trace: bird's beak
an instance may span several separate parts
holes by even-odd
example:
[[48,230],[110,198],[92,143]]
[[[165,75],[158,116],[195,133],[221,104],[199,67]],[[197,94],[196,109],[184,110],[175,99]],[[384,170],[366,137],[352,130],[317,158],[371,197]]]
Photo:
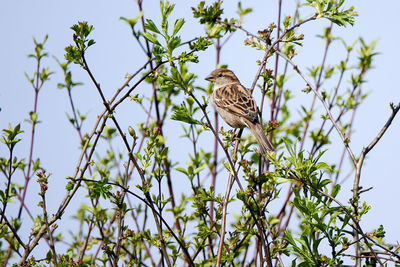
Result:
[[204,79],[211,82],[214,82],[215,81],[215,77],[211,74],[210,74]]

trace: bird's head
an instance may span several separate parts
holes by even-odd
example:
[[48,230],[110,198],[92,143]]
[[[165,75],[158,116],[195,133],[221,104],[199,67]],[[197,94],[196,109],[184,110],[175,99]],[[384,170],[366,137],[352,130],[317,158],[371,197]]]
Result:
[[221,69],[217,69],[211,72],[205,79],[206,80],[216,84],[217,85],[227,84],[232,83],[239,82],[238,78],[236,76],[232,71],[228,69],[223,68]]

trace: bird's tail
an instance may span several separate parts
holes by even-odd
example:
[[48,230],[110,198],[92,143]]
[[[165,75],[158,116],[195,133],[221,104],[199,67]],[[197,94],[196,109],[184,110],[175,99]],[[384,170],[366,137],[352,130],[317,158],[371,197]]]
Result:
[[259,144],[260,151],[263,155],[267,155],[268,152],[272,152],[276,150],[275,149],[266,136],[264,132],[260,123],[248,123],[251,130],[256,139],[258,144]]

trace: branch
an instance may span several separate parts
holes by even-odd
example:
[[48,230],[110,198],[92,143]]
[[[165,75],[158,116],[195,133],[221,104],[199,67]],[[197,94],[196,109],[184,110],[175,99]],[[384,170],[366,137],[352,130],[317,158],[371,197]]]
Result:
[[[13,234],[15,238],[21,247],[22,246],[25,250],[28,245],[24,244],[20,237],[19,236],[17,232],[8,220],[7,217],[4,216],[4,222],[11,231]],[[12,246],[12,244],[8,239],[7,241],[9,242],[10,246]],[[3,213],[3,210],[0,211]],[[16,252],[18,252],[17,250]]]
[[[97,143],[100,137],[100,134],[97,134],[91,149],[89,153],[88,158],[84,166],[80,168],[82,162],[86,151],[88,149],[91,138],[97,133],[97,128],[102,118],[103,122],[100,129],[103,129],[109,116],[103,116],[107,113],[104,111],[98,118],[92,131],[85,144],[83,148],[75,170],[74,176],[72,178],[73,182],[80,172],[81,173],[80,178],[83,177],[86,170],[90,164],[90,160],[94,152]],[[72,190],[68,192],[61,203],[59,208],[57,212],[49,221],[49,225],[51,225],[61,217],[69,203],[72,199],[75,194],[80,187],[80,181],[78,181]],[[30,253],[37,245],[42,236],[45,234],[47,228],[46,225],[43,225],[38,232],[36,236],[29,246],[25,246],[25,251],[19,263],[21,265],[25,262]]]
[[[400,103],[396,106],[392,104],[391,103],[392,113],[387,121],[381,130],[378,134],[371,142],[367,147],[362,150],[360,157],[357,162],[356,168],[356,172],[353,187],[353,197],[354,209],[356,212],[356,210],[358,206],[359,192],[360,186],[359,188],[361,174],[361,170],[366,156],[373,148],[378,142],[382,137],[388,128],[391,124],[393,120],[400,108]],[[356,247],[356,254],[358,255],[359,251],[358,247]],[[357,235],[356,231],[354,234],[354,238],[357,239]]]
[[400,109],[400,102],[396,105],[395,106],[392,102],[390,105],[392,110],[392,114],[391,115],[381,130],[375,138],[371,142],[368,146],[363,152],[366,155],[369,151],[373,149],[374,147],[382,137],[391,124],[397,113]]
[[[161,215],[154,206],[153,204],[144,198],[141,197],[137,194],[131,191],[126,187],[117,183],[111,182],[107,182],[107,184],[119,187],[120,188],[125,192],[130,194],[135,197],[141,201],[155,213],[162,223],[163,223],[170,233],[179,244],[181,247],[185,255],[189,257],[189,259],[191,259],[189,254],[181,239],[179,238]],[[77,180],[82,181],[94,183],[98,182],[98,181],[82,178],[81,178]],[[192,261],[190,262],[191,266],[195,266],[194,262]]]
[[323,105],[327,113],[330,120],[334,126],[338,133],[345,147],[346,148],[354,166],[358,165],[357,164],[357,161],[349,145],[350,140],[343,133],[336,122],[331,113],[328,105],[322,96],[312,84],[308,80],[306,76],[301,72],[296,64],[289,58],[284,54],[279,51],[274,51],[277,53],[293,66],[294,70],[298,73],[305,82],[307,85],[314,93],[319,99]]
[[[43,218],[44,222],[43,222],[46,227],[47,232],[49,237],[49,245],[51,250],[53,254],[52,256],[52,260],[55,266],[57,266],[58,265],[57,260],[57,254],[55,249],[55,245],[53,237],[53,232],[55,228],[51,229],[49,224],[47,211],[45,194],[47,190],[47,180],[46,175],[43,170],[43,172],[40,172],[36,175],[39,177],[38,181],[41,187],[41,192],[38,194],[41,196],[42,202],[41,204],[43,212]],[[41,181],[44,177],[46,180],[46,182]]]
[[320,189],[316,186],[310,183],[305,183],[305,181],[299,178],[293,173],[290,171],[291,178],[296,180],[300,182],[305,185],[306,185],[315,190],[320,194],[328,198],[333,201],[340,206],[340,207],[350,218],[353,222],[354,225],[350,224],[349,225],[357,232],[362,236],[362,239],[364,239],[365,243],[371,252],[382,266],[383,266],[375,252],[368,241],[368,239],[375,243],[375,241],[371,240],[363,231],[360,225],[359,224],[358,219],[354,217],[352,213],[340,202],[329,194]]
[[[303,24],[316,19],[317,15],[315,14],[307,19],[300,22],[285,30],[279,38],[270,45],[266,51],[262,60],[260,63],[260,67],[258,70],[252,85],[250,89],[252,91],[254,90],[256,83],[261,74],[262,69],[265,64],[266,64],[268,56],[270,53],[274,48],[276,46],[281,42],[288,32],[289,32],[302,25]],[[257,36],[251,34],[251,36],[252,36],[265,43],[266,41],[263,39]],[[274,51],[278,52],[278,49]]]
[[359,185],[360,178],[362,166],[366,156],[375,146],[385,133],[391,124],[397,113],[400,109],[400,102],[397,106],[392,104],[391,103],[392,113],[385,124],[382,128],[378,134],[371,142],[367,147],[362,150],[360,157],[357,163],[356,170],[356,174],[354,183],[353,188],[353,197],[354,199],[358,197]]

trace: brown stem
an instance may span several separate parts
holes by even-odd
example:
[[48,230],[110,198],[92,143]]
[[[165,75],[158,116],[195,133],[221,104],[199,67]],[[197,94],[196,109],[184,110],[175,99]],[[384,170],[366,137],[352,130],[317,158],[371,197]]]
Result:
[[[230,173],[234,178],[238,185],[240,190],[244,192],[243,186],[238,178],[234,163],[233,162],[231,157],[228,152],[225,148],[223,143],[218,136],[218,132],[212,126],[206,110],[206,106],[201,104],[198,99],[194,96],[192,91],[188,91],[188,93],[195,101],[202,111],[205,118],[207,122],[207,124],[209,128],[217,139],[220,146],[222,147],[225,154],[227,158],[229,166],[230,166]],[[254,213],[251,207],[248,207],[249,210],[253,218],[257,223],[258,231],[262,234],[261,237],[263,240],[265,233],[263,226],[257,218],[257,217]],[[264,253],[269,257],[269,249],[265,243],[266,242],[262,242],[262,244],[264,248],[268,253]],[[261,210],[253,196],[250,196],[256,205],[256,208],[257,206],[259,212],[261,212]],[[242,128],[239,132],[239,136],[240,136],[242,132]],[[239,143],[239,138],[236,145],[237,147]],[[245,204],[247,205],[246,201]]]
[[[342,82],[343,81],[344,73],[346,70],[346,68],[343,68],[340,73],[339,78],[330,102],[329,103],[329,107],[331,110],[333,106],[338,92]],[[317,135],[321,134],[326,122],[329,119],[325,118],[324,118],[318,131],[318,133]],[[315,142],[311,150],[311,154],[314,154],[318,149],[317,142]],[[347,66],[347,62],[348,63],[350,55],[350,51],[348,51],[345,61],[344,61]],[[338,113],[340,114],[344,113],[344,106],[341,111]],[[336,120],[337,122],[340,117],[341,115],[339,115],[338,119]],[[340,170],[340,166],[338,169]],[[339,173],[338,171],[337,176]]]
[[[328,50],[330,46],[331,42],[331,40],[329,37],[326,39],[324,53],[318,78],[316,83],[315,90],[318,91],[321,85],[321,80],[327,56]],[[300,150],[302,150],[304,145],[305,139],[307,135],[310,120],[306,120],[304,128],[303,133],[300,144]],[[309,113],[313,112],[317,94],[314,94],[310,108],[306,115]],[[333,24],[333,23],[330,24],[329,32],[329,34],[332,28]]]
[[[48,220],[46,205],[46,203],[45,192],[40,193],[40,194],[42,198],[42,202],[43,216],[44,223],[47,229],[47,231],[49,238],[49,242],[50,248],[52,251],[53,255],[52,259],[55,266],[57,266],[57,253],[56,253],[54,241],[52,233],[53,232],[50,228],[50,226]],[[43,175],[45,175],[44,172]]]
[[[400,103],[396,106],[392,106],[392,113],[385,124],[377,135],[370,143],[367,147],[363,149],[359,158],[357,162],[356,169],[355,177],[353,187],[353,212],[357,215],[359,199],[359,194],[360,186],[359,188],[361,174],[361,170],[366,156],[374,147],[382,137],[391,124],[396,115],[400,108]],[[360,247],[358,242],[356,242],[355,247],[356,256],[359,257],[360,255]],[[358,238],[358,232],[354,230],[353,236],[356,241]],[[361,259],[357,257],[357,265],[361,265]]]
[[12,163],[12,159],[13,155],[12,154],[13,151],[10,147],[9,154],[9,158],[8,162],[9,166],[8,175],[6,172],[8,171],[4,171],[4,173],[7,178],[7,183],[5,195],[5,199],[3,201],[3,207],[1,213],[0,225],[1,224],[2,224],[4,217],[5,219],[6,213],[7,203],[8,203],[10,187],[11,183],[12,169],[13,164]]
[[[279,88],[277,96],[276,95],[277,101],[275,101],[274,105],[271,105],[271,111],[273,111],[272,115],[271,116],[271,120],[275,121],[278,120],[278,115],[281,109],[281,105],[283,90],[283,84],[281,88]],[[293,23],[291,24],[295,25],[298,16],[299,2],[296,5],[295,11],[293,17]],[[285,62],[285,63],[284,69],[282,74],[285,78],[287,72],[288,66],[288,62]]]
[[[321,64],[321,67],[318,78],[316,83],[315,90],[318,91],[322,83],[321,81],[322,75],[327,57],[328,49],[331,43],[331,39],[327,38],[325,43],[325,47],[323,56]],[[302,150],[304,146],[306,136],[307,136],[310,120],[307,120],[305,123],[302,137],[300,143],[300,148],[298,149]],[[284,225],[283,229],[286,229],[290,221],[292,212],[294,211],[293,206],[292,206],[287,217],[285,225]],[[306,115],[307,115],[312,112],[313,112],[317,95],[315,93],[314,95],[309,110]],[[288,192],[288,198],[286,199],[290,198],[293,192],[291,186]],[[333,24],[332,22],[329,29],[329,33],[331,31]],[[284,208],[286,207],[287,203],[285,203],[283,207]],[[275,56],[279,56],[278,52]],[[285,62],[288,63],[288,61]]]
[[[88,150],[90,138],[97,133],[97,128],[102,118],[103,122],[100,128],[102,130],[104,127],[108,117],[104,116],[106,112],[104,112],[101,117],[100,115],[97,121],[92,132],[84,146],[78,162],[77,166],[75,170],[75,174],[73,175],[72,180],[76,180],[76,178],[80,172],[81,173],[80,177],[82,178],[85,172],[90,164],[90,160],[94,152],[97,142],[101,135],[97,135],[92,145],[92,147],[89,153],[89,158],[81,169],[80,166],[83,160],[84,155],[84,151]],[[51,225],[56,221],[61,218],[62,215],[75,194],[80,187],[81,182],[79,179],[72,190],[68,192],[61,203],[59,208],[57,212],[49,221],[49,225]],[[36,247],[39,241],[46,232],[46,226],[42,226],[38,231],[35,237],[32,241],[29,246],[26,246],[24,253],[20,260],[19,264],[21,265],[25,263],[27,258],[32,250]]]
[[[217,175],[218,157],[218,142],[217,138],[214,138],[214,156],[213,163],[212,176],[211,185],[214,189],[214,193],[215,192],[215,188]],[[216,43],[216,65],[217,67],[220,63],[220,57],[221,49],[220,38],[217,38]],[[218,130],[219,128],[219,119],[217,111],[215,109],[214,114],[214,128]],[[212,224],[214,217],[214,201],[211,201],[210,206],[210,221]]]
[[[277,31],[277,40],[281,39],[280,38],[281,22],[281,16],[282,0],[279,0],[278,3],[278,12]],[[274,110],[273,107],[275,107],[276,103],[276,93],[277,83],[275,82],[272,90],[271,103],[271,111],[270,109],[271,115],[271,119],[273,118],[273,114]],[[279,61],[279,56],[277,53],[275,56],[275,64],[274,71],[275,81],[276,81],[278,73]],[[278,42],[276,45],[276,50],[280,50],[280,47]]]
[[[25,249],[27,246],[28,245],[24,243],[19,236],[16,229],[14,229],[14,226],[8,221],[7,217],[4,217],[4,222],[7,226],[9,230],[13,233],[13,236],[17,241],[20,246]],[[10,248],[11,246],[14,250],[15,249],[9,240],[7,240],[10,244]],[[17,249],[16,252],[18,253]],[[8,259],[7,257],[6,259]]]
[[124,216],[121,211],[122,209],[122,207],[118,207],[118,210],[116,215],[117,217],[118,232],[117,235],[117,242],[115,250],[115,260],[113,265],[116,267],[118,266],[118,262],[120,254],[121,247],[122,245],[123,235],[123,231],[122,231],[124,224]]
[[[103,103],[111,117],[111,118],[115,125],[119,134],[122,139],[125,146],[129,152],[129,156],[137,169],[138,169],[142,179],[142,182],[145,183],[144,172],[139,166],[134,156],[131,151],[125,135],[120,127],[120,126],[113,115],[113,111],[105,99],[100,86],[95,79],[90,70],[85,59],[84,54],[82,54],[82,58],[85,69],[88,73],[102,99]],[[169,259],[168,254],[166,250],[166,245],[163,236],[160,224],[158,222],[157,217],[153,210],[152,210],[156,224],[157,230],[161,238],[161,249],[167,264],[170,267],[172,266]],[[152,204],[150,195],[147,191],[146,197],[149,201]]]
[[[167,159],[164,159],[163,162],[165,170],[166,176],[167,185],[169,192],[171,204],[173,210],[176,206],[172,183],[170,167],[170,164]],[[157,93],[156,82],[152,82],[153,92],[153,98],[156,115],[157,123],[160,135],[163,136],[163,122],[160,115],[158,98]],[[146,47],[148,59],[150,59],[152,54],[149,41],[146,39],[145,44],[146,42]],[[180,234],[182,232],[179,220],[176,217],[174,223]],[[141,20],[143,31],[146,32],[144,17],[142,15]],[[143,11],[142,5],[142,1],[138,1],[139,12]],[[150,65],[151,71],[154,71],[155,69],[151,60]],[[165,148],[165,144],[163,144],[161,148]],[[170,264],[167,260],[167,264],[170,265]],[[189,258],[185,260],[190,261]]]
[[[21,218],[22,210],[24,203],[26,195],[28,184],[30,180],[31,176],[30,171],[31,171],[32,161],[34,142],[35,133],[36,125],[36,121],[32,121],[31,136],[29,153],[28,166],[27,171],[25,177],[25,182],[20,206],[18,214],[18,219],[20,219]],[[35,96],[34,97],[34,105],[33,114],[37,114],[38,95],[41,87],[43,83],[39,84],[40,70],[40,60],[39,58],[37,62],[36,75],[36,81],[34,87]]]
[[[82,247],[79,252],[77,256],[78,256],[80,262],[82,262],[85,255],[86,250],[90,240],[90,236],[92,231],[94,227],[94,223],[95,217],[94,215],[91,215],[90,222],[88,226],[87,234],[84,242]],[[94,258],[93,260],[95,260]]]
[[349,145],[349,141],[347,136],[345,136],[334,119],[331,113],[328,105],[322,96],[316,89],[308,80],[305,75],[301,72],[296,64],[284,54],[278,51],[275,52],[277,53],[291,64],[295,70],[305,82],[310,89],[314,92],[323,105],[327,113],[330,120],[334,126],[340,137],[351,159],[353,164],[356,165],[357,163],[356,159]]
[[220,239],[218,247],[217,258],[216,266],[220,266],[223,248],[225,233],[226,222],[227,208],[228,203],[230,198],[230,194],[233,182],[233,175],[230,173],[228,181],[227,187],[223,204],[223,211],[222,218],[220,235]]
[[[261,74],[262,69],[266,63],[269,55],[270,53],[274,48],[274,47],[280,43],[286,35],[287,33],[299,27],[303,24],[313,20],[317,19],[317,15],[314,15],[296,24],[289,28],[284,32],[282,34],[279,39],[278,39],[270,45],[268,46],[266,51],[262,60],[259,68],[254,79],[251,87],[250,90],[253,91],[257,82],[257,81]],[[258,37],[246,31],[240,27],[235,27],[245,31],[247,34],[252,36],[263,42],[265,42],[265,40]]]
[[[383,266],[376,254],[375,250],[371,247],[371,245],[368,241],[368,237],[363,231],[360,225],[359,224],[358,220],[343,204],[329,194],[318,188],[314,185],[312,184],[306,183],[302,180],[297,177],[292,173],[292,177],[291,178],[295,179],[300,182],[306,185],[315,190],[320,194],[328,198],[340,206],[341,210],[345,212],[350,218],[354,224],[350,224],[350,225],[354,230],[355,231],[362,236],[362,238],[369,249],[369,250],[375,257],[381,265],[382,266]],[[376,244],[375,240],[370,239],[370,240]]]
[[[71,179],[76,180],[79,173],[81,179],[90,165],[90,161],[95,149],[100,136],[97,132],[102,132],[107,120],[111,114],[108,114],[106,109],[99,115],[91,133],[88,138],[82,149],[82,152],[79,159],[76,167],[75,172]],[[81,183],[81,180],[78,180],[73,189],[67,193],[62,201],[58,210],[56,214],[50,219],[49,224],[52,224],[60,218],[69,204],[75,194],[80,187]],[[32,250],[34,249],[45,232],[46,229],[42,227],[30,245],[25,248],[24,255],[21,257],[20,264],[24,263]],[[143,80],[152,72],[148,72],[148,73],[142,76],[119,100],[115,102],[111,108],[111,110],[115,110],[117,106],[123,102],[137,86],[143,82]],[[139,68],[135,74],[130,77],[122,87],[118,89],[116,93],[111,100],[110,103],[113,103],[116,98],[122,90],[123,88],[127,86],[129,81],[143,70],[149,63],[149,61]],[[85,151],[89,148],[89,144],[92,138],[96,134],[97,134],[90,151],[88,155],[88,159],[83,167],[80,167],[84,157]],[[138,165],[133,162],[134,166],[138,171],[140,176],[143,178],[143,172]],[[161,65],[166,62],[160,62],[157,67]],[[99,129],[99,124],[102,119],[103,121]]]
[[[145,196],[145,198],[140,197],[140,196],[121,185],[113,182],[108,182],[107,184],[121,188],[125,192],[133,196],[138,199],[151,209],[155,216],[160,219],[160,220],[167,229],[169,232],[180,245],[183,251],[183,253],[189,256],[189,254],[185,247],[183,242],[175,233],[172,228],[171,228],[163,217],[157,210],[153,203],[148,201],[147,196]],[[98,181],[82,178],[80,178],[79,181],[82,181],[95,183]],[[195,266],[193,262],[193,261],[190,262],[191,266]],[[158,221],[159,220],[156,220],[156,226]]]

